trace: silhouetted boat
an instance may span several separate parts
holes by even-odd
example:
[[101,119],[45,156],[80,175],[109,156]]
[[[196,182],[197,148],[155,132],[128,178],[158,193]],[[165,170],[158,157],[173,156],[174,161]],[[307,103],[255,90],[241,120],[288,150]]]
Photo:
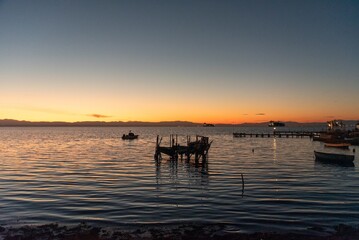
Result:
[[332,120],[327,122],[327,131],[330,132],[342,132],[346,131],[346,127],[344,123],[343,124],[343,120]]
[[325,143],[324,146],[327,147],[338,148],[345,149],[349,149],[349,146],[352,144],[346,143]]
[[354,155],[340,154],[333,153],[329,153],[314,151],[315,157],[318,160],[329,162],[333,163],[342,164],[352,163],[354,160]]
[[268,125],[270,127],[284,127],[285,125],[285,123],[277,121],[270,121]]
[[206,123],[205,124],[204,122],[203,127],[214,127],[214,124]]
[[128,140],[137,139],[138,137],[138,135],[136,135],[130,131],[129,134],[125,135],[127,134],[123,134],[122,139],[124,140]]

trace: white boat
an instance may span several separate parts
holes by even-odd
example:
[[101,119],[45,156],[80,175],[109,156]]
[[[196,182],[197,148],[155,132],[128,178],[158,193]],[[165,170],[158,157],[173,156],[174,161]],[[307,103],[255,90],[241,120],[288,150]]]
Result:
[[352,163],[354,160],[354,155],[341,154],[333,153],[329,153],[314,151],[315,157],[318,160],[320,160],[333,163],[343,164]]

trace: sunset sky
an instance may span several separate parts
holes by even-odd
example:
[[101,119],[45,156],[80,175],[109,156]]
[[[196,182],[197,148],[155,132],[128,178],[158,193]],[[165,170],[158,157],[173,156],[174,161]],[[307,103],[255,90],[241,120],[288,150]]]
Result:
[[303,0],[297,1],[186,1],[142,1],[42,0],[36,1],[0,0],[0,119],[11,119],[37,121],[168,121],[180,120],[196,122],[228,123],[261,122],[272,120],[307,122],[329,120],[334,118],[359,120],[359,1],[307,1]]

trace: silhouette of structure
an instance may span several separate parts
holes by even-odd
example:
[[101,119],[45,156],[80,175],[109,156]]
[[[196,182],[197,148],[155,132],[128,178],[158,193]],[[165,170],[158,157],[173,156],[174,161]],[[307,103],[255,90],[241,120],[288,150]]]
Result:
[[187,141],[186,145],[182,145],[178,144],[178,135],[170,135],[170,146],[166,147],[162,146],[161,147],[162,137],[157,136],[156,143],[156,147],[154,156],[155,160],[162,160],[162,154],[168,155],[172,159],[177,160],[180,156],[182,160],[184,154],[189,161],[191,156],[195,155],[195,159],[196,163],[200,158],[204,162],[207,158],[208,152],[212,142],[213,141],[209,142],[209,138],[204,136],[196,136],[196,141],[191,141],[190,135],[186,137]]

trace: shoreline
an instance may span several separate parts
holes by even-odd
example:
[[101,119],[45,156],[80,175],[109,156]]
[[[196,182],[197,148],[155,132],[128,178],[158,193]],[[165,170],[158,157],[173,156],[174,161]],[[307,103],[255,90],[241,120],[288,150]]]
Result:
[[281,232],[255,231],[257,232],[243,232],[239,229],[235,229],[229,224],[188,223],[184,224],[142,224],[137,226],[127,227],[109,227],[90,224],[83,222],[76,225],[62,225],[58,223],[53,223],[41,225],[5,226],[0,224],[0,240],[41,240],[45,239],[58,240],[112,240],[125,239],[129,240],[136,239],[144,239],[148,240],[157,239],[197,239],[201,240],[210,239],[221,239],[266,240],[286,240],[284,239],[299,240],[303,239],[310,240],[352,240],[359,239],[359,225],[355,227],[343,224],[335,225],[332,230],[324,229],[320,227],[309,228],[305,231]]

